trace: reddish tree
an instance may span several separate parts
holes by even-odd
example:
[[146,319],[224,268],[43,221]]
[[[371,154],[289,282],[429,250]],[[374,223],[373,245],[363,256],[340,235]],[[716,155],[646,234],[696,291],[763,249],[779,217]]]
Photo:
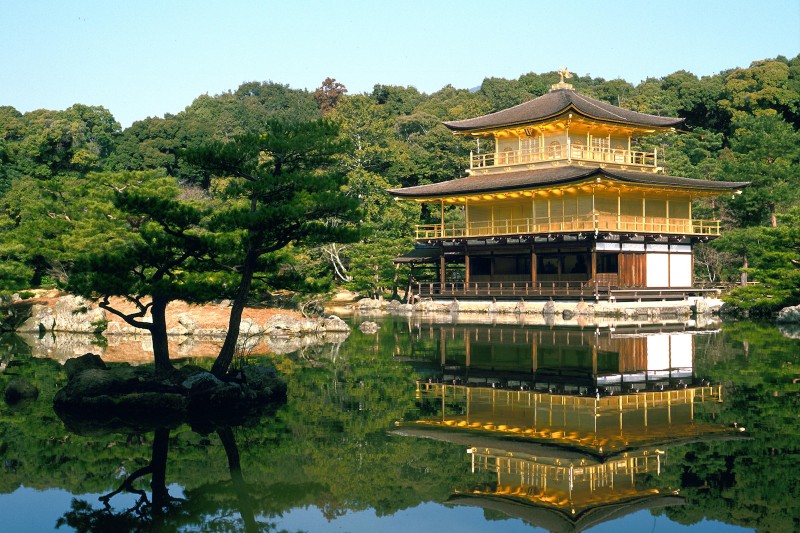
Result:
[[321,86],[314,91],[313,97],[324,116],[334,109],[342,96],[348,92],[346,87],[342,84],[338,82],[333,78],[327,77],[323,82]]

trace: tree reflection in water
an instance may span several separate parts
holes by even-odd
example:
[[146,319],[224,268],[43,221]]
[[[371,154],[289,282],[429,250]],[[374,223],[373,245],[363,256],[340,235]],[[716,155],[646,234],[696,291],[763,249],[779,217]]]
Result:
[[[742,322],[691,335],[695,353],[691,372],[700,382],[683,375],[690,351],[685,333],[677,330],[668,343],[658,341],[660,331],[548,329],[500,324],[468,328],[421,319],[382,319],[380,331],[372,336],[354,332],[343,345],[271,357],[290,383],[287,404],[259,421],[192,429],[187,426],[172,428],[162,441],[169,441],[169,473],[154,456],[150,440],[126,439],[126,433],[158,440],[152,428],[107,429],[88,432],[66,427],[52,411],[52,396],[65,378],[59,362],[15,351],[0,382],[22,375],[42,392],[37,400],[3,410],[0,428],[0,502],[48,502],[65,491],[79,498],[69,509],[68,500],[34,514],[21,507],[2,524],[11,530],[36,522],[41,530],[51,529],[59,516],[62,530],[94,531],[298,529],[317,519],[314,530],[334,528],[357,530],[348,519],[369,520],[372,531],[401,518],[410,527],[424,531],[432,506],[463,504],[466,492],[476,504],[486,502],[489,494],[475,494],[475,489],[534,489],[533,478],[515,486],[507,467],[520,474],[556,471],[564,488],[563,465],[544,464],[546,455],[537,451],[535,461],[508,443],[544,435],[552,411],[545,395],[554,395],[553,424],[546,438],[549,450],[562,449],[585,437],[603,442],[603,454],[631,454],[638,448],[649,453],[630,469],[636,489],[657,488],[671,498],[675,489],[685,504],[650,510],[655,517],[703,530],[719,530],[725,523],[765,531],[800,531],[800,479],[796,472],[800,439],[798,379],[800,340],[785,338],[774,326]],[[587,464],[574,466],[572,501],[587,508],[601,491],[581,483],[609,480],[613,469],[615,489],[623,490],[621,469],[598,450],[582,448]],[[449,511],[448,519],[469,521],[467,528],[489,530],[510,515],[533,523],[535,516],[513,512],[502,514],[487,507],[483,522],[468,512]],[[386,432],[423,419],[435,419],[449,439],[405,438]],[[161,464],[161,489],[174,497],[167,508],[153,509],[160,494],[146,483],[160,476],[146,470],[127,485],[113,474],[122,464],[129,472]],[[748,439],[696,438],[709,425],[730,429],[736,424],[746,425]],[[643,433],[644,409],[628,408],[625,403],[642,383],[647,396],[647,427]],[[464,428],[481,421],[482,437],[503,440],[495,446],[476,441],[474,430],[464,430],[458,443],[451,437],[464,422]],[[721,401],[698,402],[696,393],[710,384],[721,384]],[[585,417],[578,405],[587,402],[598,407]],[[667,376],[652,362],[673,362]],[[585,379],[595,365],[602,383]],[[660,475],[653,447],[663,451]],[[92,494],[108,494],[109,509]],[[543,507],[530,504],[520,511],[533,512]],[[563,493],[570,498],[569,473]],[[508,399],[505,416],[497,407]],[[498,473],[495,460],[505,469]]]
[[[227,489],[216,483],[193,491],[191,497],[181,498],[170,495],[166,475],[170,432],[170,428],[156,428],[153,433],[152,454],[149,463],[128,475],[116,490],[99,497],[102,507],[96,508],[87,500],[74,498],[70,509],[57,522],[57,527],[68,526],[79,532],[174,530],[181,526],[200,526],[209,530],[242,530],[249,533],[274,530],[274,524],[256,518],[249,485],[245,481],[242,472],[238,447],[231,425],[214,428],[226,454],[232,489],[235,496],[237,513],[222,509],[226,499],[217,497]],[[123,493],[138,494],[135,504],[129,508],[115,509],[111,504],[112,498]],[[136,482],[147,475],[151,475],[149,499],[146,491]],[[208,505],[213,499],[219,502],[215,508]],[[210,508],[215,510],[215,515],[209,512]]]

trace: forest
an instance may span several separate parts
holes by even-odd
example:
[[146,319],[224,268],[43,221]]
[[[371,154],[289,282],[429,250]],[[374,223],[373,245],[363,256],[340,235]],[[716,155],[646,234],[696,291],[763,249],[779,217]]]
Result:
[[[180,113],[138,120],[125,130],[104,107],[76,104],[65,110],[38,110],[25,113],[0,105],[0,295],[36,288],[63,288],[79,293],[143,292],[142,279],[113,280],[96,272],[100,264],[119,271],[133,259],[154,261],[149,270],[163,277],[147,281],[162,288],[169,277],[169,297],[199,301],[235,296],[236,276],[243,276],[241,266],[249,256],[252,278],[246,285],[258,301],[275,304],[276,294],[297,304],[343,287],[370,297],[401,295],[409,272],[395,269],[392,258],[411,248],[413,225],[440,216],[419,205],[391,200],[387,188],[434,183],[465,176],[473,141],[452,134],[441,122],[469,118],[504,109],[544,94],[560,77],[555,72],[522,74],[518,79],[487,78],[473,90],[447,87],[428,95],[410,86],[375,85],[371,93],[349,94],[343,80],[328,78],[313,92],[270,81],[244,83],[236,89],[215,96],[201,95]],[[768,315],[800,299],[800,58],[776,57],[700,78],[683,70],[636,84],[578,74],[570,80],[578,92],[616,105],[654,115],[685,117],[685,126],[677,133],[640,139],[641,149],[660,148],[667,174],[701,179],[752,182],[742,194],[697,202],[693,209],[699,216],[723,220],[723,237],[699,247],[695,254],[695,281],[729,288],[727,302],[753,315]],[[280,169],[291,161],[304,180],[327,172],[324,188],[285,194]],[[306,124],[325,129],[326,159],[323,171],[295,143],[315,142]],[[255,201],[271,221],[255,228],[245,207]],[[271,188],[249,188],[259,181],[250,173],[267,159],[271,167],[263,176]],[[329,209],[309,210],[309,203],[337,204]],[[300,228],[292,222],[302,219],[316,222]],[[238,247],[239,257],[221,257]],[[120,249],[137,250],[123,258]],[[163,250],[176,250],[167,260]],[[158,269],[171,261],[171,270]]]

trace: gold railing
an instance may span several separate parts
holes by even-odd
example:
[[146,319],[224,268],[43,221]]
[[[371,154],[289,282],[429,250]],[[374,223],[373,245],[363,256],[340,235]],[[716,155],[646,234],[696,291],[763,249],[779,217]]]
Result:
[[657,151],[645,152],[620,149],[586,147],[581,145],[568,144],[560,146],[549,146],[539,149],[508,150],[497,153],[477,153],[473,150],[470,155],[470,169],[483,169],[501,166],[508,166],[564,160],[569,161],[582,161],[656,168],[658,163]]
[[464,223],[416,225],[416,240],[423,240],[499,236],[588,231],[606,231],[644,233],[701,235],[720,236],[720,220],[684,219],[669,219],[662,217],[645,217],[590,214],[588,215],[570,215],[557,218],[527,218]]

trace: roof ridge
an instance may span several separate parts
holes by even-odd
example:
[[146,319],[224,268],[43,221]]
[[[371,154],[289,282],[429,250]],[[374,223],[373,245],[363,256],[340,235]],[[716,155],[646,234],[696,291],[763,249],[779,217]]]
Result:
[[559,90],[550,92],[537,96],[532,93],[527,93],[534,97],[530,99],[510,107],[498,110],[479,117],[474,117],[450,121],[445,121],[442,123],[446,125],[451,124],[456,124],[462,122],[466,122],[475,120],[479,118],[491,117],[498,114],[504,113],[529,104],[539,99],[558,92],[565,91],[568,89],[559,89]]
[[[576,97],[580,99],[588,104],[614,116],[622,120],[627,120],[626,118],[610,110],[597,105],[591,100],[598,101],[598,100],[588,98],[581,94],[576,91],[573,91]],[[610,107],[618,107],[620,106],[615,106],[611,105]]]

